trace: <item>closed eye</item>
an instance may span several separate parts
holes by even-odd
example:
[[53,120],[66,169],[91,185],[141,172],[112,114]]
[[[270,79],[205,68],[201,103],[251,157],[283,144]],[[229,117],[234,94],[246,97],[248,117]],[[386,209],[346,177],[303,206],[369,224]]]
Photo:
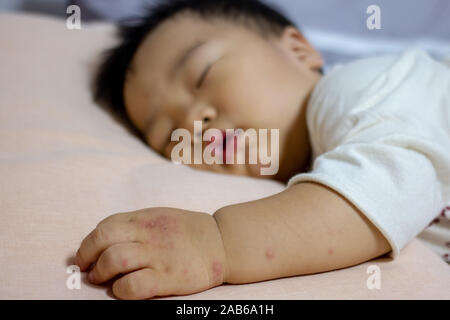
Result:
[[205,69],[201,75],[196,85],[196,88],[199,89],[203,84],[210,70],[213,65],[213,63],[210,63]]

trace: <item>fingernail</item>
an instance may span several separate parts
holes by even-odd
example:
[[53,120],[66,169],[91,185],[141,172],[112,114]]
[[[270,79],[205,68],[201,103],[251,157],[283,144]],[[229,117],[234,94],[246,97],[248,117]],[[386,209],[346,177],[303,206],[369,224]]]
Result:
[[79,250],[77,250],[75,258],[75,264],[79,266],[80,266],[80,259]]

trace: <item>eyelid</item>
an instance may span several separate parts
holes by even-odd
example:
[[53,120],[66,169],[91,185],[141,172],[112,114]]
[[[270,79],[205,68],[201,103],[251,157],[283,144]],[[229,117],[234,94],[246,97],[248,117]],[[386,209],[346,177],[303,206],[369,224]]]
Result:
[[201,87],[205,80],[210,70],[214,64],[215,63],[211,63],[206,66],[206,67],[203,71],[199,79],[196,84],[196,88],[199,89]]

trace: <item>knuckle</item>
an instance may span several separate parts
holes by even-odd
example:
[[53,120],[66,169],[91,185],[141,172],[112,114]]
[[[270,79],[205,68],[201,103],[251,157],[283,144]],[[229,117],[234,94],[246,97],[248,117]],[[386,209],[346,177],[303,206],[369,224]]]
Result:
[[99,222],[97,226],[103,225],[117,220],[120,217],[126,213],[118,212],[120,213],[111,214],[113,215],[108,216]]
[[143,211],[137,211],[134,216],[134,220],[137,221],[141,220],[146,217],[146,213],[145,215]]
[[138,221],[141,216],[139,213],[140,212],[133,212],[128,215],[128,222],[129,222],[133,223]]
[[101,224],[97,226],[92,235],[93,239],[93,240],[95,243],[99,243],[104,241],[108,239],[108,231],[104,224]]
[[111,215],[104,219],[104,222],[109,222],[117,220],[119,218],[125,214],[126,213],[119,212],[121,213],[116,213]]

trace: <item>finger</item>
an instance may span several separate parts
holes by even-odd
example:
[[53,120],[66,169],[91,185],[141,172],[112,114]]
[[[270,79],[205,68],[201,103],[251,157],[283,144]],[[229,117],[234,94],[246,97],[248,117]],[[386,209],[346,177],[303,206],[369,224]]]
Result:
[[89,235],[84,238],[80,247],[77,253],[76,263],[80,268],[81,271],[85,271],[89,267],[91,263],[95,262],[103,251],[110,246],[122,242],[138,242],[142,231],[133,224],[127,223],[106,223],[102,224],[99,224]]
[[176,294],[182,294],[175,289],[173,277],[170,277],[168,273],[158,272],[153,269],[146,268],[128,274],[115,281],[112,288],[114,294],[117,298],[129,300],[144,299],[148,299],[157,296],[166,296]]
[[132,242],[130,243],[120,243],[110,246],[101,254],[96,263],[94,268],[90,272],[88,276],[89,281],[97,284],[102,283],[120,274],[128,273],[134,271],[144,268],[148,266],[148,251],[144,245],[140,243]]
[[133,211],[129,212],[122,212],[110,215],[98,223],[97,226],[101,225],[102,224],[113,222],[119,223],[122,222],[128,222],[132,217],[136,215],[136,211]]

